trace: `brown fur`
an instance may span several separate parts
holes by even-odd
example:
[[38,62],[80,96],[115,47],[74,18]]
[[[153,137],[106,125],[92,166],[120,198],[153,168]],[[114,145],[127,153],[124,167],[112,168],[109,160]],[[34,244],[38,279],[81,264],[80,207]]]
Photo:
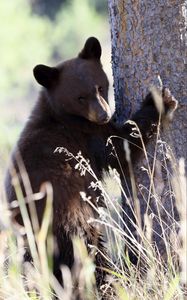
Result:
[[[115,167],[121,173],[117,160],[111,154],[111,146],[106,147],[107,139],[112,135],[125,137],[131,144],[131,157],[133,161],[140,157],[141,151],[137,146],[141,147],[140,139],[130,136],[132,125],[126,124],[121,128],[117,128],[112,122],[110,110],[107,103],[108,91],[108,81],[100,62],[101,47],[98,41],[94,38],[90,38],[78,57],[60,64],[55,69],[40,65],[33,70],[36,80],[44,87],[27,123],[20,137],[12,156],[12,162],[20,172],[16,160],[16,151],[20,152],[31,182],[33,192],[38,192],[42,183],[48,181],[52,183],[54,196],[53,201],[53,232],[58,245],[58,253],[55,257],[54,266],[56,276],[60,278],[59,265],[65,264],[72,268],[74,260],[71,238],[76,235],[84,239],[86,245],[93,244],[103,250],[102,237],[98,228],[88,222],[89,218],[98,217],[90,205],[81,199],[80,191],[91,197],[91,201],[96,205],[99,192],[89,188],[93,178],[87,171],[85,176],[80,176],[79,170],[75,169],[76,161],[72,159],[68,160],[65,153],[53,152],[58,147],[63,147],[76,156],[80,150],[84,158],[89,159],[92,169],[100,181],[103,177],[103,170],[107,171],[109,166]],[[132,117],[140,129],[144,140],[146,143],[155,123],[158,121],[158,114],[151,95],[149,94],[142,108]],[[128,177],[128,171],[122,140],[114,138],[114,144],[124,171]],[[10,173],[6,180],[7,196],[10,202],[17,198],[11,182]],[[36,202],[40,222],[42,219],[42,214],[45,203],[45,199]],[[99,252],[95,258],[96,265],[100,267],[108,265]],[[105,273],[98,269],[96,276],[99,287],[104,281]]]

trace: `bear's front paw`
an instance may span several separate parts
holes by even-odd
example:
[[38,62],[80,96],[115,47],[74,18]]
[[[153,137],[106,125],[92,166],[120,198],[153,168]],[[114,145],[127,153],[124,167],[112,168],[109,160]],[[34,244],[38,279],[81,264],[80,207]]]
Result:
[[169,89],[167,88],[163,88],[162,93],[163,102],[165,107],[166,117],[169,121],[170,120],[173,118],[173,115],[178,106],[178,102],[171,93]]
[[164,118],[165,119],[169,121],[172,119],[174,113],[177,108],[178,104],[178,102],[171,93],[169,89],[167,88],[159,88],[153,87],[150,89],[152,97],[154,101],[155,107],[156,105],[157,110]]

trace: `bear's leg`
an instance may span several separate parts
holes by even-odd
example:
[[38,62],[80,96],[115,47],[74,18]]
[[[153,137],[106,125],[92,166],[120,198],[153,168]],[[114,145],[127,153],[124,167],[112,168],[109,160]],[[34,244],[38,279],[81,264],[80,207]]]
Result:
[[63,286],[63,278],[61,270],[61,266],[65,265],[66,266],[71,270],[73,266],[74,262],[74,257],[72,240],[71,239],[66,232],[62,228],[58,230],[58,234],[59,235],[55,236],[55,249],[53,259],[53,272],[55,276],[61,285]]

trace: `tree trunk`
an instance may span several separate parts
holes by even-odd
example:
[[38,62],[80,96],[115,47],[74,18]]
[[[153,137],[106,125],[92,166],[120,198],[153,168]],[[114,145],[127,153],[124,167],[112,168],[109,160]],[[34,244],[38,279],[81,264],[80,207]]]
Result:
[[[187,37],[186,32],[187,12],[186,1],[178,0],[144,0],[127,1],[121,0],[108,0],[111,29],[112,53],[112,61],[116,110],[116,114],[120,123],[127,119],[139,108],[141,101],[145,96],[152,85],[159,85],[159,76],[164,87],[168,87],[173,95],[179,102],[179,106],[172,123],[169,127],[164,129],[163,136],[170,148],[163,141],[157,143],[157,148],[161,152],[161,157],[157,156],[161,163],[158,167],[156,180],[158,197],[161,199],[160,209],[155,203],[154,199],[148,200],[151,207],[149,211],[154,214],[162,216],[168,226],[172,225],[172,218],[166,216],[166,209],[170,214],[173,209],[173,199],[170,189],[169,202],[166,196],[171,177],[168,181],[168,164],[165,163],[166,156],[163,156],[163,151],[168,151],[171,147],[177,159],[185,158],[187,166],[187,82],[186,55],[185,50]],[[142,159],[140,165],[136,167],[136,177],[140,193],[144,197],[139,197],[142,219],[147,207],[147,202],[145,203],[146,186],[149,190],[150,179],[145,172],[140,171],[141,166],[147,167],[145,160]],[[162,235],[163,227],[159,222],[155,222],[155,230]],[[155,142],[148,146],[148,151],[153,157],[155,148]],[[128,204],[124,200],[124,208],[127,214],[129,214]],[[164,164],[167,169],[164,173],[160,171],[160,166]],[[176,220],[179,214],[174,213],[173,213]],[[158,240],[158,233],[153,239]]]

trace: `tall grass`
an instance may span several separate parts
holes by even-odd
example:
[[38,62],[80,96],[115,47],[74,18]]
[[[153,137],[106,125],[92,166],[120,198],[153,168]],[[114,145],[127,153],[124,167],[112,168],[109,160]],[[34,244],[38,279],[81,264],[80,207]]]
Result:
[[[143,198],[147,206],[143,217],[141,213],[139,195],[132,169],[131,174],[132,196],[135,200],[134,207],[122,185],[116,170],[111,170],[110,181],[113,180],[125,199],[131,210],[135,221],[130,220],[137,233],[133,232],[126,226],[126,221],[129,217],[123,209],[120,199],[112,194],[109,187],[98,180],[87,160],[79,152],[75,157],[66,149],[62,148],[59,150],[65,152],[68,159],[73,159],[77,162],[75,167],[83,177],[87,171],[94,177],[90,188],[100,190],[105,202],[106,208],[95,206],[87,195],[81,192],[82,200],[88,202],[96,212],[98,217],[88,221],[102,227],[105,233],[108,254],[103,254],[110,264],[111,268],[107,269],[109,285],[113,286],[115,292],[109,299],[130,300],[184,300],[187,296],[187,265],[186,261],[187,245],[186,219],[187,213],[187,179],[185,175],[185,164],[183,158],[176,163],[170,148],[161,141],[158,133],[153,166],[152,168],[149,161],[149,154],[145,151],[145,155],[148,165],[148,175],[150,179],[150,186],[147,190],[147,199]],[[37,200],[45,194],[47,199],[43,221],[40,227],[34,215],[30,220],[16,171],[13,169],[12,179],[17,195],[18,202],[14,203],[14,207],[19,206],[24,220],[24,230],[13,225],[11,219],[11,210],[3,194],[0,203],[0,299],[19,299],[26,300],[53,299],[55,295],[62,300],[76,299],[72,289],[74,277],[66,266],[62,266],[62,270],[64,281],[63,289],[52,274],[53,237],[51,233],[52,211],[53,192],[50,183],[45,183],[38,194],[33,194],[29,191],[30,198]],[[78,282],[83,300],[100,299],[94,288],[95,284],[94,273],[95,267],[91,258],[88,254],[83,242],[77,238],[73,241],[76,255],[75,270],[77,265],[78,275]],[[173,210],[167,212],[167,207],[162,201],[161,193],[163,193],[164,186],[160,184],[161,168],[165,168],[168,186],[166,199],[175,203],[180,219],[175,220]],[[157,161],[157,152],[161,145],[167,148],[167,154],[170,158],[170,163],[172,170],[172,176],[169,168],[164,159],[160,162]],[[164,251],[160,251],[154,240],[154,218],[160,226],[161,230],[157,235]],[[138,257],[138,265],[133,265],[130,260],[126,248],[130,248]],[[32,262],[24,262],[24,248],[28,246],[33,259]],[[29,180],[23,165],[21,164],[22,173],[28,189],[29,187]],[[31,200],[30,212],[35,211]],[[151,205],[152,201],[156,207],[156,214]],[[107,284],[103,289],[103,294],[108,290]],[[129,150],[127,144],[125,144],[127,155]],[[131,169],[130,153],[128,160]]]

